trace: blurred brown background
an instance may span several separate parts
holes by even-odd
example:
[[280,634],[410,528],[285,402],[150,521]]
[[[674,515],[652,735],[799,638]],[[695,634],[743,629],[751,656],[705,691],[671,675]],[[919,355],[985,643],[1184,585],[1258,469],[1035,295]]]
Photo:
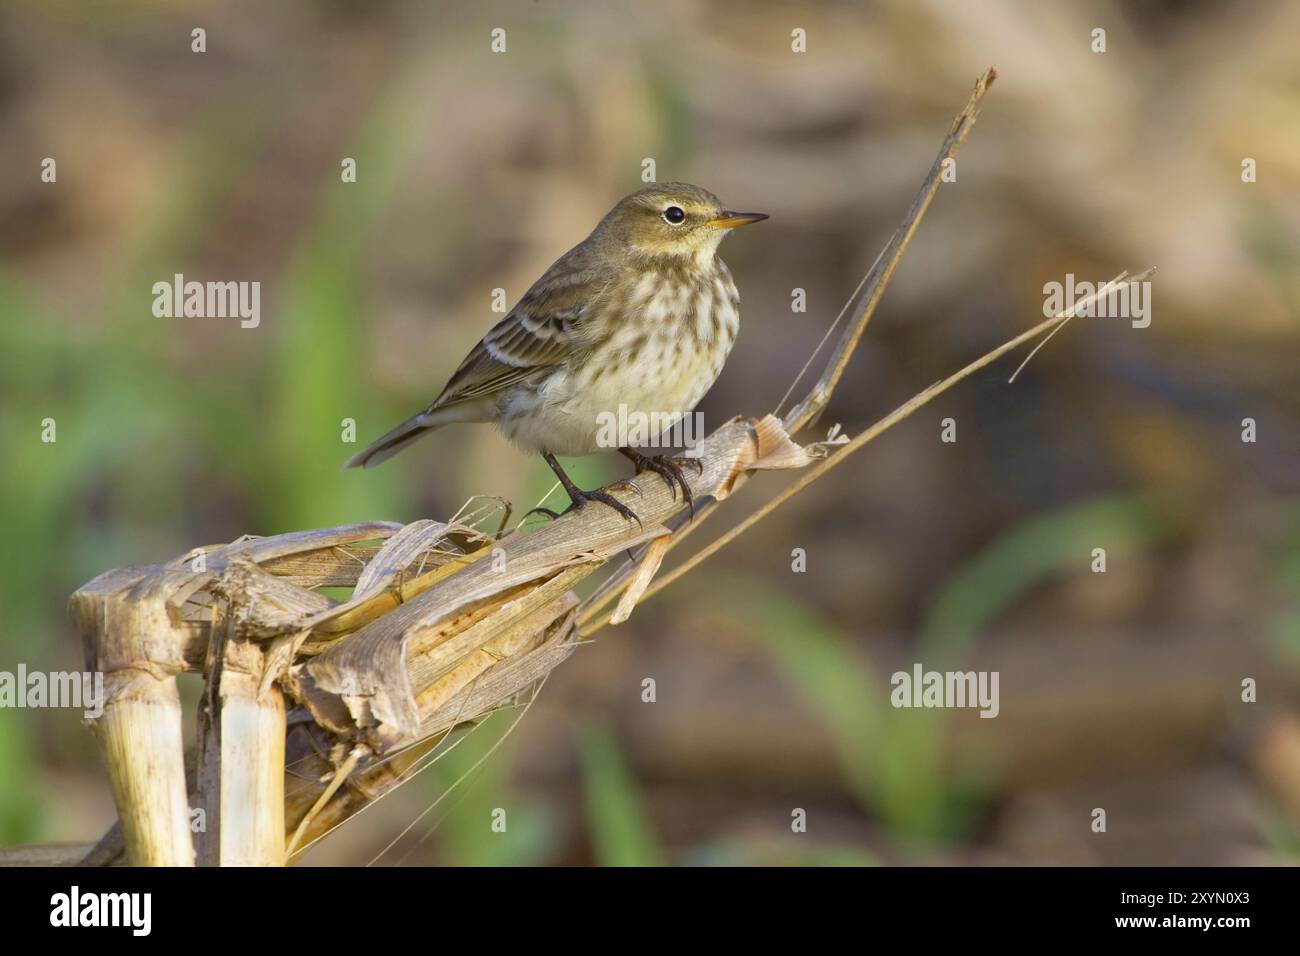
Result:
[[[902,216],[977,74],[993,63],[1001,72],[978,125],[910,250],[826,417],[854,434],[915,392],[1041,319],[1044,283],[1158,266],[1150,328],[1115,319],[1076,319],[1008,386],[1011,357],[945,395],[569,660],[493,756],[473,769],[511,721],[500,715],[430,771],[317,846],[308,862],[365,863],[469,772],[380,862],[533,863],[1279,863],[1300,853],[1300,399],[1297,395],[1300,207],[1300,4],[1277,2],[1026,3],[388,2],[164,3],[13,0],[0,9],[0,528],[0,669],[81,667],[63,605],[73,588],[108,567],[162,561],[201,543],[370,518],[448,517],[473,493],[504,495],[526,509],[552,484],[548,472],[489,429],[451,428],[373,473],[341,472],[340,420],[354,417],[363,443],[427,402],[492,321],[491,290],[515,297],[641,178],[642,160],[773,218],[722,247],[743,294],[742,337],[703,410],[709,423],[773,408]],[[95,744],[71,711],[0,711],[0,842],[96,838],[114,817]],[[1000,671],[1001,715],[890,709],[890,673],[924,666]],[[262,323],[153,317],[151,285],[180,271],[189,279],[262,282]],[[705,542],[787,479],[761,475],[699,535]],[[612,455],[575,462],[580,483],[620,478],[627,463]],[[808,811],[808,833],[791,833],[792,809]],[[57,159],[58,183],[40,181],[43,158]],[[808,572],[791,572],[791,549],[806,548]],[[492,808],[507,810],[507,833],[489,830]],[[57,420],[58,442],[39,441],[43,418]],[[1242,679],[1258,681],[1258,703],[1241,702]],[[343,158],[357,160],[358,182],[340,182]],[[190,52],[193,28],[207,30],[207,53]],[[939,441],[944,417],[957,420],[957,442]],[[807,290],[808,313],[790,311],[794,288]],[[1107,549],[1107,573],[1089,571],[1096,547]],[[506,30],[506,53],[490,52],[492,29]],[[640,701],[644,678],[655,678],[658,702]],[[1257,161],[1258,182],[1242,182],[1242,159]],[[1105,835],[1089,829],[1097,807],[1108,811]],[[807,53],[791,52],[793,29],[806,30]],[[1258,441],[1242,442],[1243,418],[1256,420]]]

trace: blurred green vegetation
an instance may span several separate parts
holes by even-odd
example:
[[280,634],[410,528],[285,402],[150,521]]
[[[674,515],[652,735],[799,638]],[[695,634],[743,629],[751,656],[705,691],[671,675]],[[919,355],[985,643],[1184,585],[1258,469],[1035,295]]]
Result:
[[556,814],[546,801],[524,796],[511,780],[516,754],[507,735],[519,712],[498,712],[459,739],[420,778],[420,786],[434,808],[426,818],[419,820],[399,845],[379,859],[379,863],[400,862],[419,848],[419,842],[433,839],[448,864],[470,866],[523,866],[546,862],[557,850]]
[[[0,440],[6,448],[25,448],[0,470],[0,522],[23,548],[4,549],[0,561],[7,626],[0,633],[0,655],[4,661],[25,660],[30,668],[78,666],[62,641],[68,626],[51,605],[100,571],[133,561],[162,560],[150,541],[176,538],[176,523],[192,520],[205,469],[221,468],[215,484],[235,483],[249,490],[263,529],[323,525],[393,511],[393,474],[368,482],[343,482],[339,469],[306,465],[338,458],[338,437],[301,427],[321,418],[304,410],[335,406],[351,380],[349,358],[357,351],[355,274],[367,217],[386,200],[391,177],[369,176],[357,190],[341,191],[322,181],[322,222],[304,235],[301,254],[288,282],[285,335],[270,356],[272,367],[236,386],[228,370],[183,368],[167,360],[167,343],[149,309],[152,282],[183,269],[210,218],[254,163],[262,138],[275,119],[275,103],[237,87],[199,120],[175,182],[163,184],[162,215],[147,229],[139,249],[122,250],[103,317],[74,335],[77,324],[13,270],[0,266],[0,378],[6,385],[0,410]],[[32,784],[38,773],[30,718],[6,715],[0,736],[0,843],[52,837]],[[56,442],[45,446],[36,440],[47,416],[56,422]],[[368,408],[364,389],[356,388],[341,408]],[[366,136],[392,141],[392,128],[366,132]],[[381,110],[375,122],[399,125]],[[269,392],[258,380],[276,383]]]
[[634,781],[620,753],[615,736],[608,726],[588,722],[579,737],[584,773],[588,819],[597,863],[606,866],[658,866],[665,862],[664,854],[657,842]]
[[830,736],[849,786],[860,803],[906,840],[922,844],[956,839],[969,821],[974,796],[968,783],[946,778],[941,768],[943,720],[936,711],[895,709],[890,706],[888,676],[877,672],[841,633],[792,596],[761,592],[738,583],[730,589],[744,621],[765,643],[776,665],[792,684],[804,706],[812,710]]
[[981,634],[986,632],[998,615],[1053,576],[1082,569],[1099,542],[1105,542],[1106,564],[1166,540],[1173,531],[1172,518],[1145,497],[1128,495],[1079,502],[1053,513],[1028,518],[984,549],[973,555],[937,592],[922,621],[918,638],[919,657],[943,670],[948,661],[959,661]]

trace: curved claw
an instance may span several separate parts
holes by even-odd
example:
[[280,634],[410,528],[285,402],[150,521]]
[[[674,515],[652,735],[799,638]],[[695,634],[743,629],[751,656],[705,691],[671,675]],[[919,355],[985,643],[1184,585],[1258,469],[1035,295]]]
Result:
[[602,490],[594,490],[580,493],[582,501],[574,499],[574,507],[578,507],[587,501],[598,501],[611,507],[625,518],[635,521],[640,528],[644,527],[639,517],[627,506]]
[[695,461],[699,469],[699,473],[703,474],[703,464],[697,459],[683,459],[664,455],[647,456],[622,448],[621,452],[633,462],[639,473],[649,470],[658,473],[667,484],[675,501],[677,497],[677,487],[681,488],[684,500],[688,507],[692,520],[695,514],[693,495],[682,470],[682,461]]
[[[543,451],[543,456],[558,478],[571,500],[571,505],[564,513],[580,507],[588,501],[598,501],[612,508],[625,518],[635,521],[639,527],[644,527],[639,517],[628,507],[603,490],[585,491],[578,488],[559,464],[552,453]],[[539,507],[531,510],[528,514],[538,511],[544,513],[553,518],[560,517],[553,510]]]
[[588,501],[597,501],[607,505],[620,513],[624,517],[636,522],[639,527],[643,527],[641,520],[632,510],[612,496],[607,494],[603,491],[598,490],[587,492],[581,492],[574,499],[570,507],[559,513],[551,509],[543,507],[533,508],[522,517],[525,519],[534,513],[540,513],[552,520],[579,508]]

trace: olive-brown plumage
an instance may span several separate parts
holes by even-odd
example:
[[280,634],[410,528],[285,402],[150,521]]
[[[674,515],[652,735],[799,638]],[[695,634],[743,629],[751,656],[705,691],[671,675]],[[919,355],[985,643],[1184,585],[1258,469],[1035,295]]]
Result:
[[[605,493],[578,491],[553,457],[591,454],[600,448],[602,413],[637,412],[671,421],[692,411],[717,377],[733,345],[739,326],[738,294],[730,272],[715,252],[730,228],[768,218],[764,214],[727,212],[712,193],[684,182],[651,185],[619,201],[584,241],[560,257],[528,290],[506,317],[490,330],[461,363],[433,403],[350,459],[345,467],[368,467],[387,459],[430,430],[454,422],[494,422],[520,447],[543,454],[576,504],[597,498],[633,518],[629,510]],[[641,470],[651,467],[688,490],[677,466],[662,457],[650,458],[620,448]]]

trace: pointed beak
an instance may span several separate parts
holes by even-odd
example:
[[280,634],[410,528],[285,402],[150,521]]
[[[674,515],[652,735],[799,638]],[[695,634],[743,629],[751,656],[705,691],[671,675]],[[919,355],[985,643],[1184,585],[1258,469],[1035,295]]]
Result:
[[708,221],[710,227],[721,229],[729,229],[762,221],[769,218],[768,214],[748,212],[723,211],[720,216]]

